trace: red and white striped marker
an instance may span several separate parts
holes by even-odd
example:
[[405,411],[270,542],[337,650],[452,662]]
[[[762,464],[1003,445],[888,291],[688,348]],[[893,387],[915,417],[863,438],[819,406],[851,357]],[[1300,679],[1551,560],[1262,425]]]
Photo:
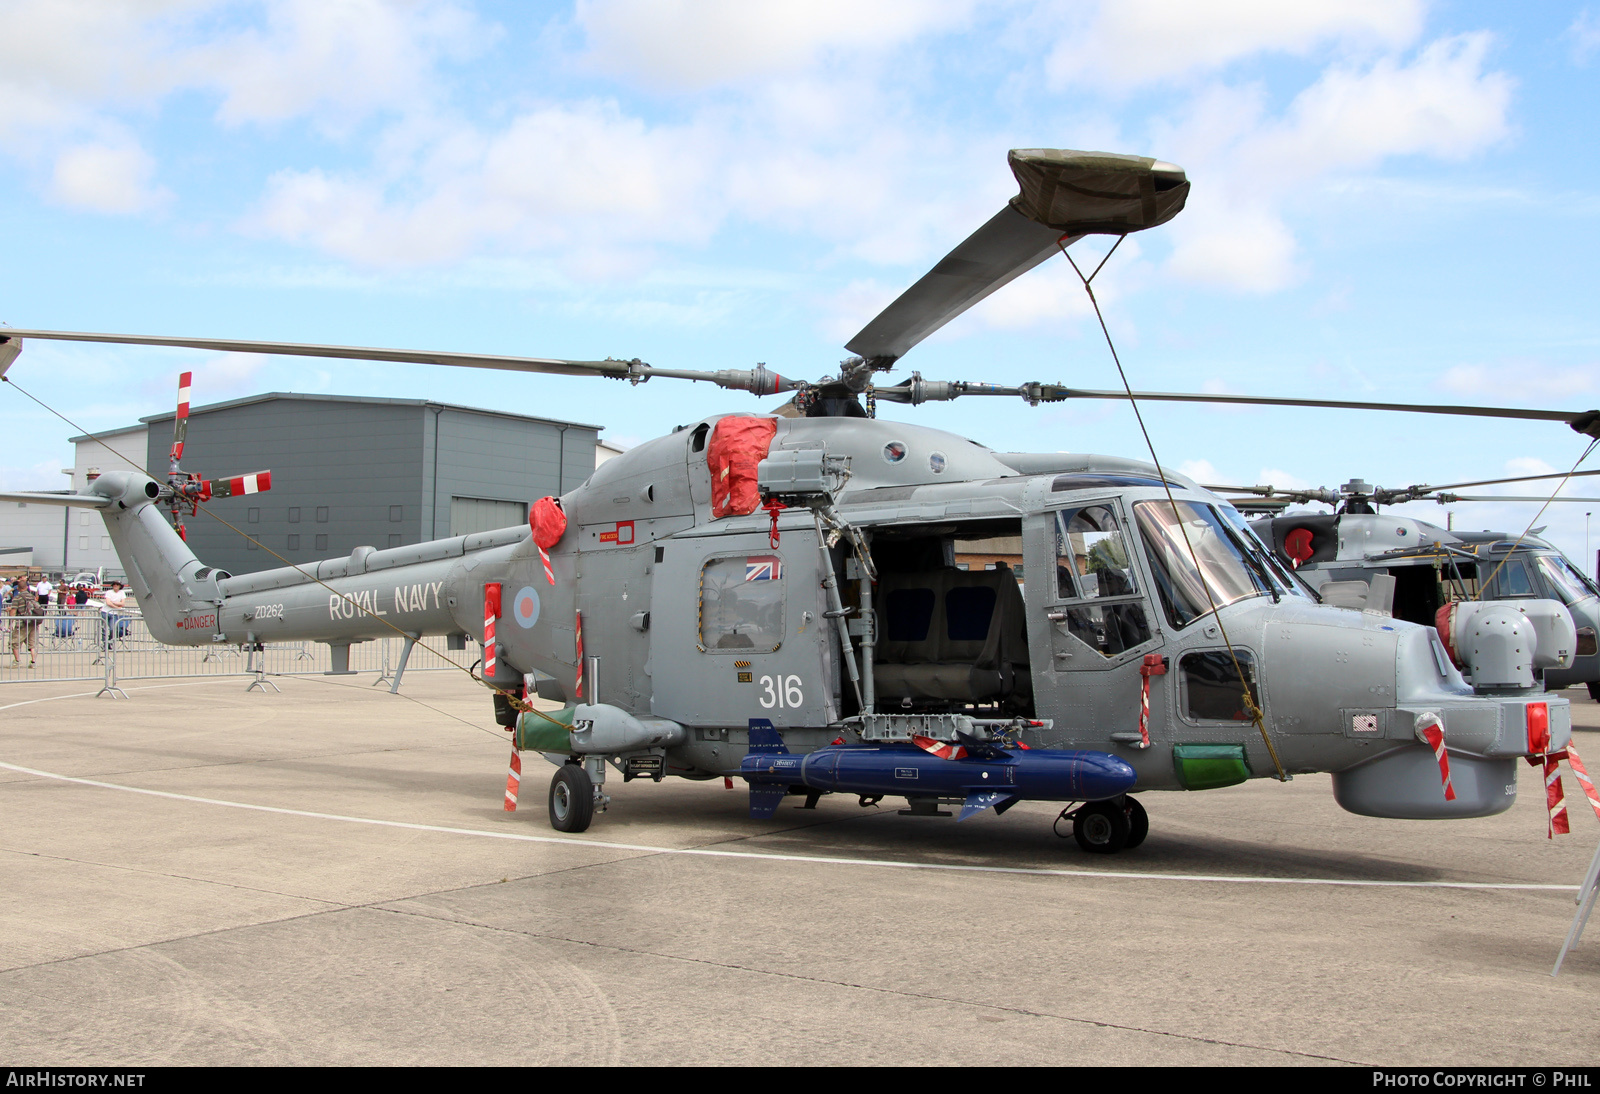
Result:
[[1569,743],[1565,751],[1565,758],[1584,791],[1587,798],[1598,819],[1600,819],[1600,795],[1597,794],[1595,785],[1574,747]]
[[483,674],[486,679],[492,679],[496,673],[496,657],[495,620],[501,615],[501,583],[485,583],[484,588]]
[[575,613],[575,647],[577,667],[574,694],[576,699],[582,699],[584,695],[584,659],[581,610]]
[[554,578],[550,558],[545,549],[542,546],[538,548],[543,567],[544,574],[549,584],[554,586]]
[[1452,801],[1456,799],[1450,775],[1448,757],[1444,739],[1444,733],[1441,721],[1437,715],[1430,713],[1421,715],[1416,721],[1416,734],[1432,748],[1440,768],[1445,800]]
[[1543,757],[1543,770],[1548,810],[1547,838],[1552,838],[1556,834],[1570,834],[1570,827],[1564,797],[1564,791],[1559,772],[1559,757],[1555,754],[1550,754]]
[[946,759],[955,760],[964,758],[967,753],[964,747],[921,735],[913,735],[912,740],[918,747],[935,756]]
[[504,811],[516,811],[521,773],[520,752],[514,747],[510,760],[505,794]]

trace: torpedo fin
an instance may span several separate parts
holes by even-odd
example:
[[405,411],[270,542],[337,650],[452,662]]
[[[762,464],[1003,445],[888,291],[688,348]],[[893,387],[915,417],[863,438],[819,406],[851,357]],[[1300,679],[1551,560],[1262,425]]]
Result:
[[749,754],[787,754],[788,750],[782,738],[769,719],[752,717],[749,721]]
[[788,784],[777,784],[751,781],[750,786],[750,818],[755,819],[768,819],[772,817],[790,790]]
[[997,812],[1002,812],[1019,798],[1013,792],[998,790],[979,789],[970,791],[957,819],[958,823],[993,806]]

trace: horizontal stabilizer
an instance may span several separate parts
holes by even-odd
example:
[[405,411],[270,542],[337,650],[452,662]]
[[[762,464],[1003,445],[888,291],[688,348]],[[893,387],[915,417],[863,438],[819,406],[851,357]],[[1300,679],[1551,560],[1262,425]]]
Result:
[[1013,792],[998,790],[973,790],[968,793],[966,800],[957,819],[957,823],[989,808],[995,808],[997,812],[1002,812],[1017,800],[1017,795]]
[[788,750],[782,738],[769,719],[753,718],[749,720],[749,754],[787,754]]
[[96,495],[19,492],[0,493],[0,501],[34,504],[98,508],[105,508],[112,505],[112,498]]
[[772,817],[787,794],[789,789],[788,784],[776,784],[754,782],[750,783],[750,819],[768,819]]

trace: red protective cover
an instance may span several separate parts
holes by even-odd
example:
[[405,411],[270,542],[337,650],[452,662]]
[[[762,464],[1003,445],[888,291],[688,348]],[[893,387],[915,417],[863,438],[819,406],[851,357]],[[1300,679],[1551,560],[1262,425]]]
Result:
[[539,547],[549,549],[557,544],[566,530],[567,520],[558,498],[546,496],[536,501],[531,508],[529,520],[534,540]]
[[712,514],[714,518],[752,513],[760,506],[757,484],[757,466],[767,455],[776,431],[777,418],[738,415],[720,418],[713,431],[707,452],[712,488]]

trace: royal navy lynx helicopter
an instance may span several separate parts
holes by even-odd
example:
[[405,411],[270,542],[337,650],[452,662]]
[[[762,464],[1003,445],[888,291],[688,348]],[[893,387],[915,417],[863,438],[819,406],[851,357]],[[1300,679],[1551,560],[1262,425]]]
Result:
[[[1461,494],[1460,489],[1596,476],[1600,470],[1457,483],[1386,488],[1353,478],[1335,489],[1207,486],[1230,497],[1230,501],[1245,515],[1261,515],[1251,526],[1260,538],[1328,603],[1359,611],[1375,607],[1403,620],[1432,625],[1451,604],[1466,601],[1503,601],[1514,607],[1531,600],[1556,600],[1565,605],[1575,621],[1577,643],[1571,663],[1539,673],[1548,691],[1582,683],[1593,697],[1600,700],[1600,588],[1535,529],[1522,534],[1448,529],[1408,516],[1383,513],[1381,508],[1424,499],[1447,505],[1478,501],[1600,504],[1600,498]],[[1332,514],[1310,512],[1282,513],[1288,505],[1325,504],[1335,508]]]
[[[1022,192],[854,337],[839,373],[811,383],[758,368],[715,372],[656,369],[638,360],[578,361],[224,340],[6,330],[0,372],[32,337],[606,376],[635,383],[675,377],[791,400],[776,413],[710,415],[606,462],[578,489],[534,504],[529,525],[231,577],[197,559],[161,514],[164,486],[144,473],[106,472],[82,496],[25,495],[100,510],[154,635],[173,645],[323,640],[344,668],[350,644],[391,634],[477,636],[485,641],[483,677],[518,745],[555,763],[547,804],[554,828],[582,832],[605,805],[608,766],[628,778],[745,779],[753,817],[770,817],[783,798],[841,792],[868,802],[903,796],[912,815],[1001,813],[1020,800],[1063,801],[1081,847],[1106,854],[1139,844],[1149,828],[1139,791],[1197,790],[1326,770],[1345,809],[1388,818],[1489,816],[1513,804],[1519,758],[1558,751],[1570,738],[1569,704],[1538,689],[1534,673],[1569,664],[1576,643],[1564,606],[1542,601],[1525,615],[1486,603],[1447,634],[1386,616],[1321,605],[1220,496],[1151,462],[1110,456],[1000,452],[945,431],[874,417],[875,404],[1007,396],[1034,403],[1130,393],[908,378],[889,386],[873,382],[924,337],[984,297],[1089,234],[1122,235],[1160,225],[1182,210],[1190,185],[1182,169],[1150,158],[1037,149],[1008,156]],[[518,709],[532,692],[566,704],[558,714]],[[1536,412],[1594,434],[1596,416]],[[1150,399],[1238,399],[1156,393]]]

